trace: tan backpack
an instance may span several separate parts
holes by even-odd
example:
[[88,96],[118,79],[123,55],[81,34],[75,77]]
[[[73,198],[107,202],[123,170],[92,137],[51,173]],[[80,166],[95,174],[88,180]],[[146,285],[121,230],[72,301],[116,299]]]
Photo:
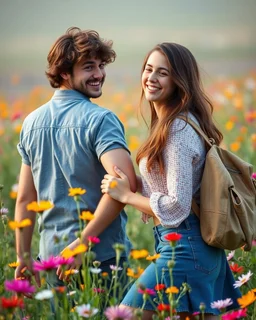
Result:
[[252,178],[253,168],[251,164],[247,163],[231,152],[223,149],[215,144],[213,139],[208,138],[197,124],[190,119],[182,116],[180,117],[190,124],[198,134],[202,136],[208,145],[209,149],[206,155],[205,165],[201,182],[200,193],[200,209],[194,199],[192,201],[192,210],[200,219],[200,226],[202,237],[207,244],[216,247],[230,250],[234,250],[243,246],[245,251],[251,250],[253,239],[256,239],[256,180]]

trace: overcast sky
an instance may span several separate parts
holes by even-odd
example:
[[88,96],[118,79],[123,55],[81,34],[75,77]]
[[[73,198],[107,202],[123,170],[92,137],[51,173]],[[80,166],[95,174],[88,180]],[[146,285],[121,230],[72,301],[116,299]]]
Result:
[[125,0],[0,0],[0,70],[2,75],[21,72],[26,73],[44,72],[46,64],[46,57],[53,42],[71,26],[77,26],[83,29],[96,29],[103,38],[112,39],[118,56],[115,65],[119,67],[125,64],[131,68],[138,68],[146,52],[157,43],[164,41],[170,41],[177,42],[189,47],[202,60],[209,60],[216,57],[221,58],[234,53],[239,60],[244,56],[251,60],[256,56],[256,0]]

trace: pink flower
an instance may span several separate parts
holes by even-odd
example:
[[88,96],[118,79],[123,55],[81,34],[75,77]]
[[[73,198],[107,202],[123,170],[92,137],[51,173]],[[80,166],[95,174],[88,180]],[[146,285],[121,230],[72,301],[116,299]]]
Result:
[[21,118],[22,114],[20,111],[18,111],[14,113],[13,114],[11,117],[11,121],[14,121],[20,118]]
[[241,309],[239,310],[233,311],[233,312],[222,315],[222,320],[233,320],[242,318],[247,317],[247,309]]
[[129,308],[117,306],[110,306],[112,307],[108,307],[104,313],[108,320],[117,320],[115,319],[122,320],[132,320],[133,318],[133,314],[131,310]]
[[100,239],[98,237],[92,236],[88,236],[88,239],[89,243],[93,244],[97,244],[100,243]]
[[253,173],[251,177],[254,179],[256,179],[256,172],[254,173]]
[[51,257],[47,260],[42,260],[39,262],[34,262],[33,267],[34,270],[37,271],[50,271],[50,270],[58,268],[60,264],[59,261],[60,260],[59,257],[49,256]]
[[211,308],[215,309],[213,308],[215,308],[219,310],[222,310],[226,308],[226,307],[231,305],[232,303],[233,305],[233,302],[231,298],[228,298],[224,300],[219,300],[211,303]]
[[74,257],[67,258],[61,257],[63,256],[58,256],[58,259],[59,265],[69,265],[73,263],[74,259]]
[[34,286],[31,286],[29,281],[27,280],[15,280],[17,279],[9,281],[7,279],[4,283],[5,289],[9,291],[13,291],[17,293],[24,293],[22,294],[30,293],[34,293],[36,289],[35,288]]
[[155,291],[152,289],[144,288],[146,289],[138,288],[138,292],[142,294],[153,295],[155,295]]

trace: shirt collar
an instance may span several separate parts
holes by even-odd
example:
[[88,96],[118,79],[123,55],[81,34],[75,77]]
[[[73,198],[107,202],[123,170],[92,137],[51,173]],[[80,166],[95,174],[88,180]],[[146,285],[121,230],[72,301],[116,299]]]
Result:
[[63,90],[57,89],[57,91],[56,89],[52,98],[55,99],[70,99],[81,100],[85,100],[89,101],[90,99],[86,96],[78,91],[74,90]]

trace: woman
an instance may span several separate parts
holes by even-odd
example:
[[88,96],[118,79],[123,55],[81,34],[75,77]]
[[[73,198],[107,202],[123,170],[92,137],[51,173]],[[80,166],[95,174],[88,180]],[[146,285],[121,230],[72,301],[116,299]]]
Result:
[[[205,319],[211,320],[216,318],[220,311],[211,308],[211,302],[230,298],[234,301],[230,308],[238,307],[236,301],[240,294],[238,290],[233,287],[234,280],[225,256],[224,250],[209,246],[201,238],[199,218],[191,211],[191,202],[193,197],[200,206],[200,183],[205,162],[206,148],[203,140],[187,122],[178,116],[182,115],[188,117],[198,124],[208,136],[213,138],[218,145],[223,138],[221,132],[215,127],[212,117],[213,106],[201,88],[200,77],[196,60],[188,49],[175,43],[162,43],[149,52],[145,59],[142,70],[142,100],[144,96],[149,103],[151,112],[151,123],[149,136],[140,148],[136,159],[141,172],[142,194],[134,193],[130,190],[129,181],[121,170],[114,168],[120,179],[107,174],[102,181],[102,192],[123,203],[131,205],[143,213],[143,222],[147,221],[149,217],[153,217],[154,225],[155,246],[156,252],[161,254],[159,259],[148,267],[138,281],[148,288],[154,289],[157,284],[155,266],[157,266],[158,280],[163,276],[163,282],[168,288],[171,284],[167,262],[171,260],[172,248],[164,236],[175,231],[182,236],[175,247],[175,264],[173,270],[173,285],[180,288],[185,281],[193,289],[182,297],[176,309],[182,320],[198,311],[201,302],[205,304]],[[137,293],[136,283],[126,295],[121,304],[135,308],[140,308],[143,303],[143,296]],[[151,319],[155,309],[148,301],[145,306],[144,319]],[[165,295],[165,304],[169,300]],[[118,183],[112,184],[113,180]]]

